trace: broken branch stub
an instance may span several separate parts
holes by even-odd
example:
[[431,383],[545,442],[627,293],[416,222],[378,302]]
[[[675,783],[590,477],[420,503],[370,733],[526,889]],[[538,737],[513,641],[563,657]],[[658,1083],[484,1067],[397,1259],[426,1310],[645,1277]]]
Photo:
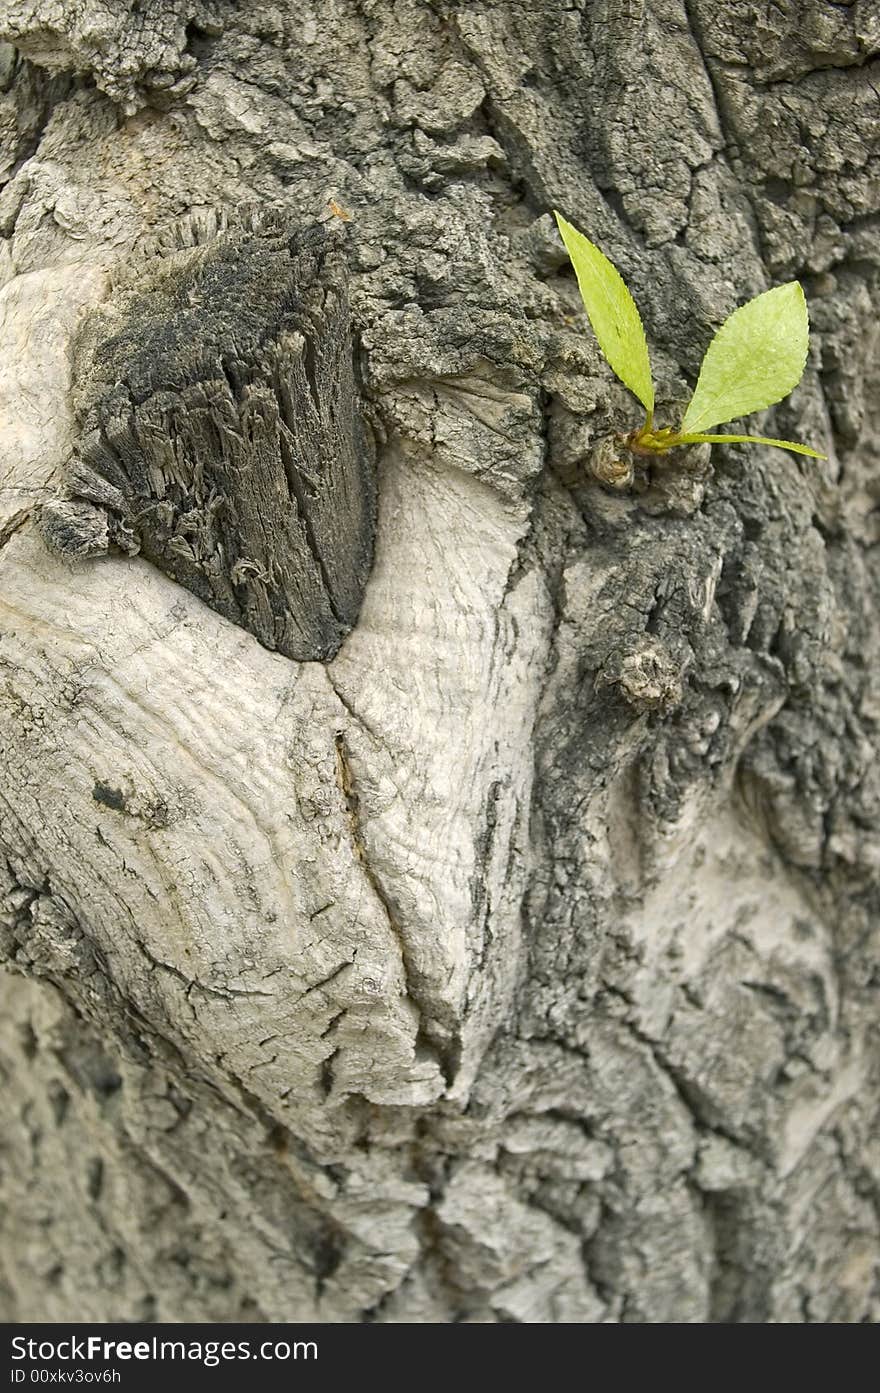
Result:
[[264,645],[298,661],[331,658],[356,621],[372,560],[376,501],[374,449],[362,415],[343,260],[336,240],[318,225],[296,231],[266,224],[221,231],[203,245],[173,247],[146,260],[136,287],[123,288],[93,315],[75,346],[75,399],[81,446],[68,468],[64,497],[45,507],[42,530],[49,544],[71,556],[95,555],[95,546],[81,538],[83,501],[107,513],[109,545],[142,555],[225,617],[249,630]]

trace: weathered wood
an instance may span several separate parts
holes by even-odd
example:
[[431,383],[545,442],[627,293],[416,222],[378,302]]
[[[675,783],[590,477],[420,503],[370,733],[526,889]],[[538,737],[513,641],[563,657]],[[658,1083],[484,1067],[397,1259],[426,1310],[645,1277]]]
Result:
[[137,261],[137,288],[96,313],[79,336],[75,390],[81,442],[65,476],[65,497],[42,508],[42,530],[49,544],[71,557],[95,556],[109,545],[144,556],[227,618],[247,628],[267,647],[299,660],[331,658],[356,620],[372,559],[375,522],[375,453],[360,410],[342,254],[323,226],[292,233],[260,217],[195,247],[177,230],[186,250]]

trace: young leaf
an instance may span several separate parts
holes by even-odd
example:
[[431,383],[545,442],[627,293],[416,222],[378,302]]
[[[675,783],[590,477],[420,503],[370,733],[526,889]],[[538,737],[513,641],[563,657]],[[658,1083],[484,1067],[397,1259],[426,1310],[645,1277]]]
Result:
[[616,268],[591,241],[555,211],[556,222],[576,273],[581,295],[588,317],[601,349],[613,371],[644,405],[650,420],[654,407],[654,392],[645,331],[633,298]]
[[733,312],[717,332],[704,356],[697,384],[681,425],[682,433],[702,432],[713,426],[767,407],[785,397],[800,381],[806,362],[809,332],[807,308],[800,283],[793,281],[761,294]]
[[823,460],[828,459],[825,455],[801,444],[774,438],[740,435],[691,433],[677,434],[677,443],[758,443],[783,448],[790,451]]

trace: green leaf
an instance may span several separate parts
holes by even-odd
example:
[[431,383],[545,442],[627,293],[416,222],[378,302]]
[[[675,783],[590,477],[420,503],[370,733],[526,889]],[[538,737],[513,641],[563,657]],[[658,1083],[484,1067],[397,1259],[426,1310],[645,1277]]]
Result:
[[800,382],[806,362],[809,333],[807,306],[800,283],[793,281],[761,294],[733,312],[717,332],[705,354],[696,387],[681,425],[681,432],[703,431],[712,426],[761,410],[785,397]]
[[777,447],[822,460],[826,460],[827,456],[801,444],[779,439],[746,435],[711,434],[695,433],[683,433],[676,436],[677,443],[758,443]]
[[581,295],[588,317],[601,349],[613,371],[644,405],[650,419],[654,408],[654,390],[644,328],[633,298],[616,268],[591,241],[555,211],[556,221],[576,274]]

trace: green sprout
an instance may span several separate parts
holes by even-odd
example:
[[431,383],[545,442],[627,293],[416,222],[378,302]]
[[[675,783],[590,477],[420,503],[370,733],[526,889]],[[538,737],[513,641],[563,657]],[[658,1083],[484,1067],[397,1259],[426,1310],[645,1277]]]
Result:
[[646,408],[645,423],[619,438],[636,455],[659,455],[679,446],[700,443],[756,443],[775,446],[819,459],[828,458],[803,444],[759,436],[705,433],[708,428],[770,406],[788,395],[803,377],[809,338],[808,312],[802,286],[795,280],[764,292],[734,311],[718,330],[704,355],[696,387],[678,428],[654,428],[655,396],[645,331],[633,297],[614,265],[594,244],[556,212],[555,217],[575,272],[586,312],[602,351],[614,373]]

